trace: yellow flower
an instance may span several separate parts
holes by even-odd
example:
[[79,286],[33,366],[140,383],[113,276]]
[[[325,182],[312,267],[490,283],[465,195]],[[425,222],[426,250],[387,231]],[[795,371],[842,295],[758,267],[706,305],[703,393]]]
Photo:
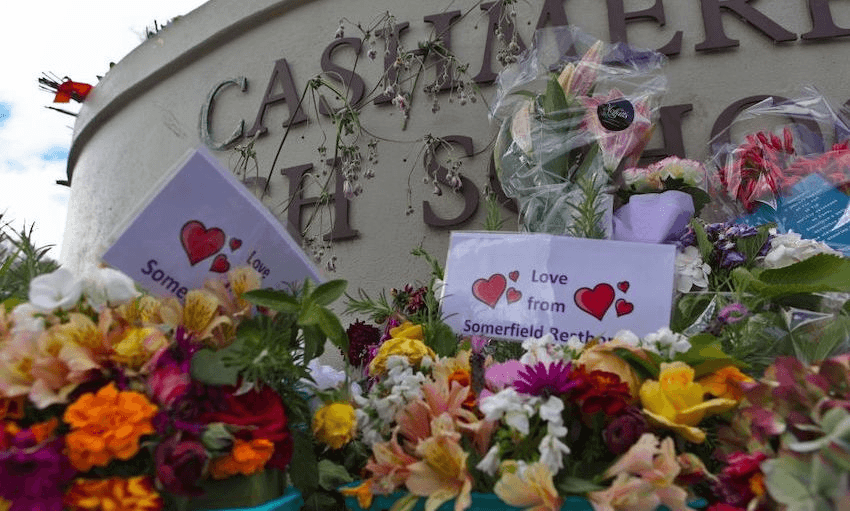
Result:
[[13,503],[0,497],[0,511],[8,511],[10,510]]
[[733,399],[739,403],[743,397],[743,392],[739,384],[742,382],[753,382],[754,380],[740,371],[737,367],[731,365],[722,368],[700,379],[699,382],[703,387],[707,393],[719,398],[724,398]]
[[694,382],[694,369],[684,363],[678,361],[671,363],[662,363],[658,381],[650,380],[643,383],[640,390],[640,398],[646,416],[657,425],[674,430],[691,442],[702,443],[705,439],[705,432],[695,426],[708,414],[722,413],[737,405],[737,400],[721,398],[704,400],[705,389],[698,383]]
[[371,508],[373,498],[372,487],[372,480],[369,479],[354,487],[344,487],[339,490],[345,497],[356,497],[359,506],[363,509],[367,509]]
[[50,335],[56,338],[60,345],[73,343],[91,350],[94,354],[104,351],[104,338],[103,334],[96,324],[87,316],[79,313],[78,313],[70,313],[68,322],[51,328]]
[[460,435],[449,427],[454,423],[447,415],[442,421],[444,426],[440,426],[441,418],[432,420],[434,435],[419,442],[415,453],[423,459],[408,466],[409,476],[405,482],[409,491],[415,495],[428,497],[425,504],[425,511],[433,511],[449,500],[455,499],[455,511],[468,508],[471,502],[472,479],[467,469],[466,461],[469,454],[459,444]]
[[140,448],[139,442],[141,437],[155,432],[151,421],[158,409],[142,394],[131,391],[118,391],[112,382],[95,393],[85,393],[65,410],[63,420],[70,425],[72,431],[66,435],[69,460],[74,467],[81,471],[88,471],[94,466],[105,466],[114,459],[128,460],[137,454]]
[[352,440],[356,432],[356,414],[353,407],[347,403],[332,403],[326,405],[318,410],[313,417],[312,426],[313,432],[317,439],[334,449],[338,449],[342,447]]
[[555,511],[560,509],[563,502],[554,486],[553,475],[547,465],[540,462],[535,462],[528,465],[522,473],[517,462],[513,460],[505,460],[500,467],[501,477],[494,487],[494,491],[499,498],[508,505],[538,511]]
[[149,476],[138,476],[126,479],[115,477],[107,479],[76,479],[71,487],[65,495],[64,502],[67,509],[72,511],[160,511],[163,507],[163,500],[155,490]]
[[391,338],[382,344],[375,357],[370,364],[369,369],[370,374],[377,375],[385,373],[387,360],[391,355],[404,356],[413,365],[420,364],[425,355],[434,360],[437,355],[423,342],[424,334],[421,325],[415,325],[410,322],[406,322],[401,325],[390,330]]
[[243,311],[250,308],[251,304],[242,298],[243,294],[260,288],[262,284],[262,280],[258,272],[249,267],[246,266],[235,269],[228,273],[228,278],[230,285],[230,289],[235,299],[236,305],[239,311]]
[[161,303],[158,299],[149,295],[144,295],[134,300],[126,303],[118,307],[118,313],[123,317],[131,324],[148,324],[162,322],[159,314]]
[[149,361],[154,354],[167,345],[169,341],[162,332],[154,328],[130,328],[124,334],[120,340],[114,345],[112,359],[120,364],[134,370],[139,370]]

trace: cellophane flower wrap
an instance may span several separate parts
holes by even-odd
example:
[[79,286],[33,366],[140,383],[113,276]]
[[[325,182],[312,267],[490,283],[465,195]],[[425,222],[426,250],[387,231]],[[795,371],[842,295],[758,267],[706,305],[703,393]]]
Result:
[[[839,207],[828,204],[844,198],[850,186],[850,129],[845,118],[840,117],[826,99],[814,88],[806,87],[797,97],[787,100],[770,97],[748,108],[726,129],[720,132],[711,142],[713,168],[709,173],[716,214],[726,218],[740,218],[751,225],[774,222],[779,232],[793,231],[826,243],[846,254],[850,253],[850,245],[846,240],[846,219]],[[825,206],[836,211],[831,214],[821,209]]]
[[621,44],[606,45],[570,26],[537,31],[533,45],[517,63],[500,72],[492,117],[502,124],[494,149],[494,160],[503,191],[518,202],[520,228],[524,231],[598,238],[611,237],[612,192],[619,180],[617,173],[621,168],[634,166],[651,135],[660,97],[666,88],[666,78],[660,71],[666,59],[661,54]]

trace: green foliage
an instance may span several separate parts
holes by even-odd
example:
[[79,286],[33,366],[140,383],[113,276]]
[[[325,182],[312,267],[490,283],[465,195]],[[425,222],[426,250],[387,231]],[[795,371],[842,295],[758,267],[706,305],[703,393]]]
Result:
[[345,314],[358,314],[368,316],[373,323],[382,324],[395,312],[394,308],[389,302],[383,289],[377,298],[373,299],[362,289],[358,289],[358,299],[346,294],[346,305]]
[[694,368],[696,379],[716,371],[726,366],[733,365],[741,368],[746,367],[746,364],[736,360],[728,355],[724,350],[721,341],[712,335],[708,334],[698,334],[689,338],[691,348],[686,352],[678,355],[675,359],[686,363]]
[[34,223],[27,228],[25,224],[19,231],[12,228],[8,222],[0,226],[0,302],[11,308],[19,303],[24,302],[28,299],[29,284],[32,279],[39,275],[52,272],[59,267],[57,262],[46,256],[53,245],[37,247],[32,237]]
[[507,220],[502,215],[500,205],[495,194],[492,192],[487,193],[485,198],[486,206],[486,214],[484,224],[484,231],[501,231]]
[[732,273],[733,278],[740,287],[767,299],[804,293],[845,292],[850,291],[850,259],[830,254],[818,254],[808,259],[783,268],[751,271],[741,268],[736,268]]
[[[591,175],[581,175],[576,182],[582,198],[580,203],[566,203],[576,211],[573,223],[568,229],[567,234],[571,236],[595,239],[604,239],[606,234],[602,226],[602,220],[605,214],[605,209],[602,204],[604,183],[597,182],[596,176]],[[594,145],[591,151],[591,155],[598,150],[598,145]],[[592,161],[591,156],[585,162]]]
[[345,352],[348,348],[348,338],[338,318],[327,306],[344,294],[347,283],[342,280],[335,280],[320,285],[314,288],[310,280],[305,280],[300,292],[290,293],[280,290],[257,290],[245,293],[244,298],[253,304],[296,317],[295,324],[303,331],[305,365],[313,358],[320,356],[323,353],[325,338]]

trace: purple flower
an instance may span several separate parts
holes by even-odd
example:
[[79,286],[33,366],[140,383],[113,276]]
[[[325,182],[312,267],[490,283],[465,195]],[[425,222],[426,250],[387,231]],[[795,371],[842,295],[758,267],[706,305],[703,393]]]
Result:
[[[31,511],[35,509],[46,511],[63,511],[63,491],[77,473],[62,452],[65,443],[59,438],[42,444],[39,448],[31,444],[32,436],[15,440],[12,448],[0,452],[0,498],[11,502],[10,511]],[[19,440],[31,440],[23,442]]]
[[199,496],[203,494],[203,490],[198,484],[202,477],[205,465],[208,460],[208,456],[202,444],[196,441],[185,440],[181,441],[179,435],[173,435],[158,445],[155,454],[157,477],[167,491],[180,495],[191,496]]
[[739,266],[744,263],[746,259],[743,254],[735,250],[727,250],[729,251],[724,251],[720,262],[721,267],[729,269]]
[[718,314],[718,320],[724,324],[733,324],[738,322],[745,318],[749,313],[748,309],[741,303],[734,303],[724,307]]
[[611,452],[616,455],[622,454],[629,450],[648,429],[648,423],[639,409],[633,406],[629,406],[620,415],[613,419],[610,423],[603,431],[603,439],[606,445]]
[[358,320],[351,324],[346,332],[349,340],[348,360],[353,365],[359,367],[369,363],[372,358],[370,355],[372,348],[378,345],[381,335],[380,330],[375,327]]
[[533,366],[526,365],[524,370],[518,372],[518,377],[513,383],[514,388],[521,393],[537,396],[564,395],[578,385],[578,381],[572,379],[572,364],[561,361],[548,363],[539,362]]

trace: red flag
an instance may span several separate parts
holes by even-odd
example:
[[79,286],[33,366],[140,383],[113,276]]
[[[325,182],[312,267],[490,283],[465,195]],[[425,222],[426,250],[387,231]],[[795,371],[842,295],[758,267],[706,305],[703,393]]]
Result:
[[84,101],[86,97],[93,87],[92,85],[72,81],[68,80],[63,82],[58,88],[53,102],[63,103],[67,103],[72,99],[79,102]]

